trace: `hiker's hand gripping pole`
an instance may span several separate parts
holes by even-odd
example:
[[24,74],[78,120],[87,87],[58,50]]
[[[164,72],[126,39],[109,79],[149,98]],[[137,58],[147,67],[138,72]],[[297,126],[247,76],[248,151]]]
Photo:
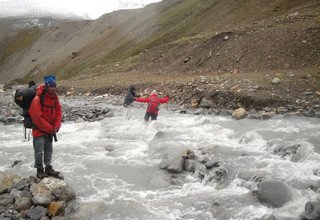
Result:
[[55,142],[59,141],[58,140],[55,132],[53,135],[53,137]]

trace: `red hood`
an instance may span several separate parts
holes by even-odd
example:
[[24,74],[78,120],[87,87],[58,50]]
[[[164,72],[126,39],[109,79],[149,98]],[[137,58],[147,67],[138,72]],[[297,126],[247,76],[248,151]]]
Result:
[[157,97],[159,96],[155,93],[151,94],[151,97]]

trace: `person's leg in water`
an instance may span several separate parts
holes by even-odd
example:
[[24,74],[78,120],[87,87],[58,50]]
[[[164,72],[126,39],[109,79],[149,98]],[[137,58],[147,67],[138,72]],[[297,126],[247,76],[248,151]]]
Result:
[[157,116],[159,115],[155,114],[150,114],[151,118],[151,121],[156,120],[157,120]]
[[147,112],[146,111],[144,118],[145,122],[148,122],[150,117],[151,117],[151,114]]

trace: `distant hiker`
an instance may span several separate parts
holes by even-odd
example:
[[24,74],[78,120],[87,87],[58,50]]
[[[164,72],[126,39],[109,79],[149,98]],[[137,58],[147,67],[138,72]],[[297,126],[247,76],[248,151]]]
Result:
[[126,107],[126,116],[129,120],[130,116],[129,117],[131,110],[129,107],[131,106],[131,105],[135,100],[135,98],[140,97],[140,96],[136,94],[136,90],[135,86],[131,85],[128,90],[125,98],[123,104],[124,107]]
[[37,87],[35,82],[31,80],[29,83],[29,84],[28,88],[32,88],[36,89],[36,87]]
[[139,97],[140,96],[136,94],[136,90],[135,86],[131,85],[128,90],[124,101],[123,106],[126,107],[128,106],[136,100],[134,99]]
[[150,120],[148,119],[151,118],[151,120],[157,120],[158,113],[159,109],[159,105],[163,103],[167,103],[169,99],[168,95],[163,98],[159,98],[156,91],[154,90],[153,90],[150,97],[144,98],[136,98],[135,101],[140,102],[144,102],[148,103],[148,105],[146,113],[144,119],[146,122]]
[[[57,176],[61,173],[53,169],[51,164],[53,148],[52,145],[53,139],[54,137],[56,141],[56,133],[60,130],[62,116],[61,107],[56,91],[56,77],[52,75],[44,76],[44,84],[39,85],[37,89],[37,93],[35,97],[32,101],[31,105],[29,109],[29,114],[31,118],[34,125],[32,129],[35,163],[34,167],[37,168],[37,178],[41,179],[47,176]],[[43,162],[45,165],[45,171],[44,173],[43,166]]]

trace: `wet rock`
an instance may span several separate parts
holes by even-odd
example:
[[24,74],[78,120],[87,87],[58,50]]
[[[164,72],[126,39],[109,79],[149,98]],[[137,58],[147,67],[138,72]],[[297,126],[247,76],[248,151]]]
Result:
[[203,163],[205,163],[210,159],[206,156],[200,156],[197,158],[198,162]]
[[211,108],[213,106],[213,102],[212,100],[205,97],[203,97],[200,102],[198,106],[198,108]]
[[115,150],[115,146],[113,145],[107,145],[106,147],[105,145],[105,150],[109,152],[111,152]]
[[48,208],[48,214],[49,212],[50,216],[57,216],[63,214],[64,210],[65,203],[62,201],[58,201],[60,202],[52,202],[49,204],[47,210]]
[[154,140],[165,137],[165,132],[163,131],[157,131],[157,132],[154,137],[153,140]]
[[31,200],[32,196],[32,195],[30,191],[25,190],[21,191],[16,189],[12,189],[10,193],[10,195],[12,195],[15,199],[26,198],[30,198]]
[[173,159],[171,158],[165,158],[167,159],[162,159],[162,161],[160,163],[159,168],[162,169],[166,169],[170,163],[171,164],[173,161]]
[[273,114],[274,113],[269,112],[265,112],[261,114],[261,118],[265,120],[268,119],[272,118]]
[[14,204],[14,197],[7,193],[6,194],[0,195],[0,206],[6,206],[10,204]]
[[215,178],[218,182],[219,181],[223,178],[227,176],[228,172],[226,171],[228,170],[222,167],[220,167],[216,169],[215,172]]
[[189,172],[194,172],[195,170],[195,161],[193,160],[188,159],[186,160],[185,161],[185,170]]
[[181,104],[179,113],[182,114],[187,114],[187,109],[185,105],[182,105]]
[[301,146],[300,144],[294,144],[296,145],[284,146],[279,146],[274,149],[274,154],[280,155],[283,158],[288,156],[292,158],[293,155],[295,155]]
[[31,187],[31,191],[33,196],[32,201],[35,205],[47,206],[53,199],[53,196],[51,195],[51,191],[46,188],[45,186],[37,184],[38,185],[32,186]]
[[28,187],[29,185],[29,183],[26,178],[21,178],[19,181],[13,184],[8,188],[8,192],[11,192],[12,189],[23,190],[23,189]]
[[303,214],[303,219],[311,220],[315,220],[320,219],[320,202],[307,202],[305,206],[305,210]]
[[191,100],[191,104],[192,108],[197,108],[199,103],[199,99],[195,98],[192,98]]
[[279,220],[272,214],[267,214],[263,216],[258,220]]
[[18,166],[22,164],[22,161],[20,160],[16,160],[16,162],[15,160],[11,166],[12,168]]
[[42,179],[40,183],[36,185],[31,187],[31,191],[33,196],[32,200],[34,204],[41,205],[48,205],[51,201],[55,200],[59,201],[63,201],[67,202],[73,199],[75,199],[75,193],[73,189],[64,181],[56,178],[49,177],[47,178]]
[[233,117],[233,118],[237,119],[241,119],[245,118],[246,114],[246,110],[243,108],[239,108],[235,110],[232,115]]
[[168,172],[173,173],[181,173],[183,169],[184,165],[184,159],[180,157],[176,157],[172,160],[172,164],[171,162],[167,167]]
[[205,167],[208,169],[210,169],[214,167],[219,167],[219,165],[218,161],[214,160],[215,159],[211,159],[209,160],[205,163]]
[[266,180],[258,184],[258,191],[259,199],[264,202],[266,202],[276,207],[281,207],[292,199],[292,193],[290,189],[287,184],[281,181],[277,180]]
[[31,209],[27,211],[26,216],[31,219],[37,220],[42,218],[45,217],[46,217],[47,213],[47,209],[41,206],[37,206],[33,209]]
[[3,91],[11,90],[12,88],[12,87],[9,83],[5,83],[3,86]]
[[21,178],[15,174],[4,173],[0,172],[0,192],[5,191],[3,190],[7,191],[7,189],[19,179]]
[[31,208],[32,206],[32,204],[31,199],[27,198],[23,197],[25,198],[21,198],[15,201],[14,206],[14,208],[20,212],[24,210],[27,210]]
[[205,110],[202,108],[197,109],[194,113],[194,115],[201,115],[205,114]]

